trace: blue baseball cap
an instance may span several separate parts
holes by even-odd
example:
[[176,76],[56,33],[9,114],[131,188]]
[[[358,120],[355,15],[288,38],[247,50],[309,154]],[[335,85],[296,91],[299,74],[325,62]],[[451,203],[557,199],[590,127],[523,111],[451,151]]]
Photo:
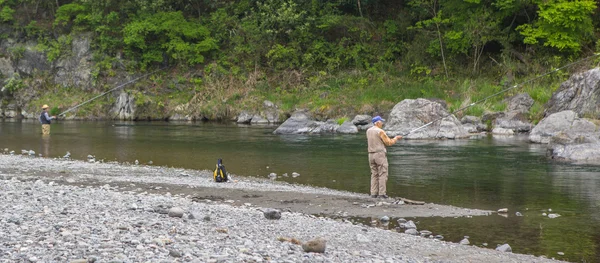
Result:
[[379,121],[385,122],[385,118],[384,120],[381,116],[376,116],[372,118],[372,123],[375,123]]

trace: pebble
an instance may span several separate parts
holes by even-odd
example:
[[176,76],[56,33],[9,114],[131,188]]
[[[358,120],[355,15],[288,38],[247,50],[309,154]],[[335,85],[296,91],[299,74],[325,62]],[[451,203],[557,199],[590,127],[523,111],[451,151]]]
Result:
[[180,207],[171,207],[173,208],[169,209],[168,214],[169,217],[175,217],[182,218],[184,214],[184,210]]
[[326,247],[326,240],[321,238],[317,238],[312,240],[311,240],[303,244],[302,245],[303,250],[306,252],[321,253],[325,253]]
[[512,248],[508,244],[504,244],[502,245],[497,247],[495,250],[503,252],[512,252]]
[[272,220],[276,220],[281,218],[281,213],[280,211],[275,209],[272,209],[268,208],[270,209],[265,209],[263,212],[265,218]]

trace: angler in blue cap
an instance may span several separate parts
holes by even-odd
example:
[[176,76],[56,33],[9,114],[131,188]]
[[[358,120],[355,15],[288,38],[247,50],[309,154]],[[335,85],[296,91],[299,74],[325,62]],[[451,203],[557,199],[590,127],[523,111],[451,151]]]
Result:
[[371,171],[371,186],[370,191],[371,197],[376,198],[378,197],[383,198],[388,198],[386,191],[386,187],[388,176],[388,163],[386,153],[387,153],[386,146],[390,146],[394,144],[399,140],[402,139],[402,136],[396,136],[392,139],[390,139],[382,128],[385,119],[379,116],[375,116],[372,120],[374,126],[368,129],[366,133],[368,142],[369,163]]

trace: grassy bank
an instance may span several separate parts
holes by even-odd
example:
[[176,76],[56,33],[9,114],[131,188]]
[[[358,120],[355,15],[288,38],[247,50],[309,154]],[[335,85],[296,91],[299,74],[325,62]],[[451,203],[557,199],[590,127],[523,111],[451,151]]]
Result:
[[[475,79],[464,77],[446,79],[440,78],[421,78],[383,72],[354,71],[331,74],[324,72],[303,73],[294,71],[289,71],[274,75],[268,75],[261,72],[256,72],[243,76],[215,76],[193,77],[192,73],[177,71],[163,72],[122,89],[135,99],[136,120],[156,120],[165,119],[176,114],[183,116],[190,116],[195,119],[226,120],[234,119],[241,111],[260,113],[264,99],[274,102],[282,112],[282,121],[296,109],[307,109],[318,119],[332,119],[351,118],[357,114],[384,114],[390,111],[393,106],[404,99],[429,98],[441,99],[447,102],[449,111],[455,111],[503,90],[536,77],[528,76],[510,82],[489,77],[483,77]],[[530,120],[535,123],[541,119],[544,105],[568,74],[556,74],[529,82],[477,104],[457,113],[459,117],[465,115],[481,116],[489,112],[503,111],[506,107],[505,98],[524,92],[529,93],[535,102],[530,113]],[[51,104],[55,113],[62,112],[99,94],[114,87],[107,86],[91,92],[73,88],[67,89],[59,87],[45,88],[27,104],[26,110],[36,112],[39,105]],[[98,99],[72,112],[77,119],[110,119],[114,117],[110,110],[115,101],[119,91]],[[25,89],[21,92],[31,92]]]

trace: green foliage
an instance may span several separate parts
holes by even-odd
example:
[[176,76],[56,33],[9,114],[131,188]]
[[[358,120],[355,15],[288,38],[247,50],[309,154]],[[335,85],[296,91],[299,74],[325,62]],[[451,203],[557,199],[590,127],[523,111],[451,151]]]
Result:
[[4,88],[8,90],[9,93],[13,93],[23,88],[25,85],[23,82],[23,81],[18,73],[14,73],[12,77],[10,77],[4,81]]
[[336,122],[337,122],[338,125],[341,125],[345,122],[349,120],[349,118],[347,117],[340,117],[342,118],[338,118]]
[[26,50],[27,49],[23,46],[19,45],[11,47],[8,48],[9,54],[11,58],[13,61],[17,61],[23,57]]
[[54,25],[57,26],[61,26],[65,27],[71,23],[80,24],[85,23],[87,14],[87,10],[85,6],[77,3],[71,3],[60,6],[56,12],[55,16]]
[[552,47],[562,51],[577,52],[581,50],[581,45],[589,41],[594,31],[592,20],[592,15],[597,6],[595,1],[587,0],[574,1],[562,0],[549,1],[541,0],[535,1],[538,5],[538,19],[534,23],[521,25],[516,29],[526,38],[522,41],[526,44],[538,44],[540,40],[543,41],[543,45]]
[[59,107],[55,106],[53,107],[49,110],[49,115],[51,116],[55,116],[59,114],[60,114],[60,110]]
[[14,20],[14,17],[13,17],[15,10],[7,6],[3,6],[1,10],[0,11],[0,21],[5,22],[9,22]]
[[128,52],[133,55],[139,58],[142,68],[153,62],[164,62],[163,53],[176,61],[191,64],[198,64],[204,62],[204,58],[203,53],[216,49],[217,45],[214,39],[209,36],[210,32],[204,27],[195,23],[191,22],[184,18],[181,12],[161,12],[136,19],[126,25],[123,31],[125,45]]
[[70,54],[72,41],[73,40],[71,35],[61,35],[57,39],[53,40],[43,39],[39,42],[36,48],[41,51],[45,52],[49,62],[54,62],[60,57],[64,55]]

